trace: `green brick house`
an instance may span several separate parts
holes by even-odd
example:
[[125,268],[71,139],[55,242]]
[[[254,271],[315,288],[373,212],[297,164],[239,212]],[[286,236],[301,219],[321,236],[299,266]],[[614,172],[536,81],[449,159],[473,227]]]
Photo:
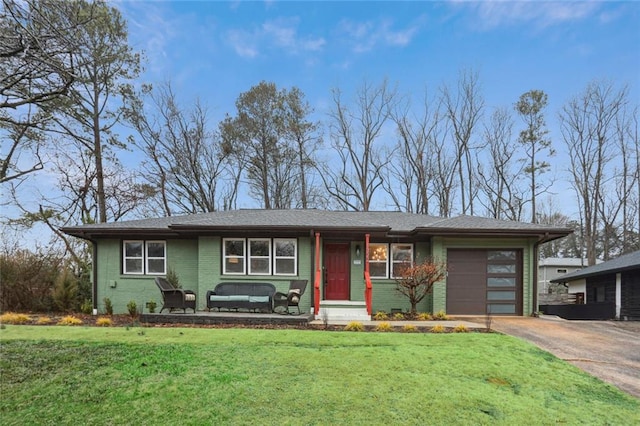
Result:
[[[206,310],[206,293],[221,282],[271,282],[280,291],[287,292],[290,280],[308,280],[309,285],[299,304],[302,310],[323,318],[366,319],[377,311],[408,311],[408,300],[396,292],[394,279],[400,266],[433,257],[448,262],[447,280],[436,284],[432,295],[421,302],[419,310],[425,312],[445,311],[451,315],[528,315],[537,310],[537,252],[540,244],[568,235],[572,231],[566,228],[467,216],[444,218],[397,212],[353,212],[310,210],[236,210],[63,228],[63,232],[93,242],[93,308],[104,312],[104,298],[111,299],[115,312],[126,313],[126,304],[132,299],[140,306],[153,299],[160,305],[161,294],[154,283],[155,277],[166,275],[170,269],[176,272],[183,288],[196,292],[198,310]],[[369,271],[370,280],[366,279],[365,269]]]

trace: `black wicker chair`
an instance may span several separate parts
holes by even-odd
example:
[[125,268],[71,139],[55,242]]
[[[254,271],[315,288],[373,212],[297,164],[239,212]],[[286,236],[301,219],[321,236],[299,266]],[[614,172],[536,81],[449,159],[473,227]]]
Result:
[[191,309],[196,313],[196,295],[193,291],[174,288],[169,281],[162,277],[156,277],[155,282],[161,292],[163,300],[163,305],[160,311],[161,314],[164,309],[168,309],[170,313],[174,309],[182,309],[185,314],[187,308]]
[[274,312],[285,314],[292,314],[289,308],[292,307],[296,307],[299,315],[301,314],[299,306],[299,303],[306,289],[308,280],[292,280],[287,294],[280,292],[276,292],[273,298],[274,308]]

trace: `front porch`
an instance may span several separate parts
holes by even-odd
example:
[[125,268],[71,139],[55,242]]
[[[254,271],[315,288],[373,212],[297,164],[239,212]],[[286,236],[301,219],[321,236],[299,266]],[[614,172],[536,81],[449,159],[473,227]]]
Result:
[[209,325],[221,325],[225,324],[236,325],[250,325],[254,326],[269,325],[306,326],[314,319],[312,314],[292,315],[286,315],[274,313],[232,312],[226,311],[218,312],[198,311],[194,313],[171,312],[173,313],[145,313],[140,315],[139,319],[141,323],[152,324],[186,324]]

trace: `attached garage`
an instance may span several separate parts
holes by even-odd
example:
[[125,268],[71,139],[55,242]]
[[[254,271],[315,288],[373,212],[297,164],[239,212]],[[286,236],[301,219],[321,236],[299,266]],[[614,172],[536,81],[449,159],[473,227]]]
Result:
[[522,315],[522,251],[517,249],[448,249],[447,254],[448,268],[447,289],[447,313],[453,315],[483,315],[487,314],[498,315]]

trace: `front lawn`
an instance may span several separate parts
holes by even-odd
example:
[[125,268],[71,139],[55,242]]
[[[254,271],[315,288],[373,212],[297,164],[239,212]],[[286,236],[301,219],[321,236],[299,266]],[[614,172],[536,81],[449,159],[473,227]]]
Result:
[[360,333],[289,330],[166,328],[112,328],[41,326],[8,326],[0,331],[2,341],[0,361],[0,418],[4,425],[44,424],[150,424],[272,424],[276,425],[379,424],[640,424],[640,402],[532,345],[504,335],[479,333],[459,334]]

